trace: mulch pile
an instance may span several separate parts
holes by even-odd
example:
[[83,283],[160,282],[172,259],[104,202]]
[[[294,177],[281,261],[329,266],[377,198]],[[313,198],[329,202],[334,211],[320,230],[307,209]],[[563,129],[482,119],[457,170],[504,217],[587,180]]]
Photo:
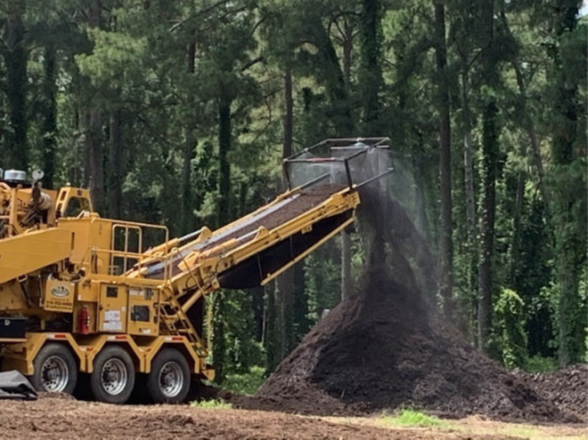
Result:
[[[454,326],[436,314],[422,294],[423,286],[406,261],[411,254],[403,254],[397,249],[410,249],[406,241],[414,232],[405,227],[401,237],[390,230],[380,236],[373,235],[367,271],[356,294],[341,303],[316,325],[300,344],[280,365],[253,399],[231,400],[234,404],[249,408],[295,412],[304,414],[333,415],[358,414],[376,411],[413,407],[447,417],[460,417],[477,414],[503,420],[556,421],[579,421],[575,416],[564,412],[521,379],[514,376],[473,347]],[[373,211],[363,218],[382,220],[377,212]],[[382,224],[372,224],[371,231],[381,231]],[[383,258],[383,241],[388,247],[388,257]],[[382,204],[371,203],[372,207],[382,211]],[[384,208],[389,212],[398,211],[398,206]],[[390,249],[397,253],[390,258]]]
[[472,347],[454,327],[436,315],[418,295],[395,283],[383,273],[371,273],[363,290],[342,303],[320,322],[289,357],[285,359],[260,390],[256,400],[249,401],[245,406],[318,415],[343,414],[407,407],[415,407],[447,417],[461,417],[473,414],[479,414],[500,419],[518,419],[548,421],[573,421],[574,417],[564,413],[552,403],[542,397],[523,381],[510,374]]
[[552,402],[561,410],[576,415],[585,422],[588,422],[588,364],[580,364],[555,372],[531,374],[520,371],[513,372],[516,376],[526,381],[529,385],[535,389],[538,394]]

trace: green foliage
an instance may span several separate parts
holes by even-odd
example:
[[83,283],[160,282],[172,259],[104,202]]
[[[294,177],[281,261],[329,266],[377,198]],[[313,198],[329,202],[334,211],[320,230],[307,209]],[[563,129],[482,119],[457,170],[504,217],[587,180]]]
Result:
[[332,243],[328,243],[311,255],[305,260],[306,294],[308,298],[309,312],[309,317],[313,323],[318,320],[325,309],[332,309],[339,303],[341,294],[339,285],[340,273],[340,262],[336,259],[338,258],[337,247]]
[[252,299],[249,294],[241,291],[234,291],[229,295],[225,292],[217,293],[213,300],[213,323],[211,331],[213,359],[214,364],[222,366],[222,374],[217,374],[219,383],[224,383],[226,376],[232,374],[249,374],[251,367],[263,365],[265,356],[262,344],[251,337],[256,334],[252,311]]
[[240,395],[252,395],[256,394],[265,379],[265,370],[259,366],[250,367],[249,372],[228,374],[225,379],[222,386],[222,388]]
[[450,425],[434,416],[430,416],[413,409],[402,409],[398,414],[391,415],[384,413],[381,417],[381,419],[384,423],[397,426],[424,427],[431,427],[446,428]]
[[549,358],[538,356],[529,356],[524,366],[524,370],[530,373],[540,373],[549,372],[557,370],[558,366],[556,358]]
[[495,321],[496,328],[495,333],[500,350],[503,364],[508,368],[521,367],[525,365],[527,358],[527,337],[524,327],[524,302],[517,293],[509,289],[504,289],[495,305],[494,312],[496,316]]

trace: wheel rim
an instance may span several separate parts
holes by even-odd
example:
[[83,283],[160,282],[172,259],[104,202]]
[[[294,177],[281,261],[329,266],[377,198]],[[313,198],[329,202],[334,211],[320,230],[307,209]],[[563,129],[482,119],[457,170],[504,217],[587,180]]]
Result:
[[182,390],[184,383],[184,374],[179,364],[173,361],[171,361],[164,364],[160,371],[159,378],[159,383],[160,389],[163,395],[168,398],[176,397]]
[[101,384],[104,391],[110,395],[114,396],[119,394],[126,388],[128,380],[128,372],[126,366],[122,360],[116,358],[112,358],[105,362],[101,371]]
[[64,391],[68,384],[69,380],[69,370],[65,361],[60,356],[51,356],[42,364],[41,371],[42,384],[44,389],[49,392],[60,392]]

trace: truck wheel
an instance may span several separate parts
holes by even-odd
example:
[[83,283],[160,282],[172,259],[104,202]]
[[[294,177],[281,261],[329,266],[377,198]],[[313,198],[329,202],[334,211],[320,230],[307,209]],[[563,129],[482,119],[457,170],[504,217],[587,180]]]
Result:
[[151,372],[147,377],[147,390],[154,403],[180,403],[186,399],[190,386],[190,382],[191,378],[188,363],[182,353],[175,349],[171,348],[166,348],[157,354],[152,363]]
[[128,352],[124,348],[114,345],[109,345],[102,349],[94,361],[94,369],[90,376],[90,386],[95,399],[101,402],[115,404],[124,404],[130,397],[134,387],[135,377],[135,371],[132,360]]
[[78,375],[76,362],[71,352],[66,346],[55,343],[48,343],[39,352],[33,361],[34,373],[29,379],[34,388],[39,391],[48,392],[60,392],[72,394],[76,386]]

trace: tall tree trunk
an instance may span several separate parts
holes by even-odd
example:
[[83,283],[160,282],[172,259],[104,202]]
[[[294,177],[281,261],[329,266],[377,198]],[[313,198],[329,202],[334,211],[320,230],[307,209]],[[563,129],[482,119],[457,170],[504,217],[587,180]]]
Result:
[[[276,313],[278,337],[279,356],[281,360],[287,355],[292,347],[293,319],[292,313],[293,299],[293,280],[294,271],[291,267],[276,279],[275,288],[275,303],[277,307]],[[284,131],[282,156],[284,159],[292,155],[293,135],[293,107],[292,84],[292,74],[291,69],[288,65],[285,70],[284,81],[284,98],[285,108],[283,126]],[[282,180],[282,187],[286,188],[286,182]]]
[[381,21],[382,9],[380,0],[362,0],[361,16],[359,22],[360,27],[361,65],[359,83],[361,100],[362,102],[364,133],[365,136],[375,136],[379,135],[379,119],[380,115],[379,94],[382,84],[381,53]]
[[56,168],[55,158],[56,146],[57,124],[56,82],[56,52],[55,48],[52,44],[48,44],[45,49],[44,54],[44,73],[43,86],[44,104],[42,128],[43,138],[43,170],[45,174],[43,181],[45,187],[52,189],[54,185],[55,168]]
[[[86,142],[89,158],[89,184],[94,204],[94,209],[101,211],[104,207],[104,157],[102,137],[102,115],[96,102],[91,102],[89,112]],[[101,25],[101,12],[102,4],[101,0],[94,0],[89,4],[88,17],[88,23],[91,28],[99,28]]]
[[[464,178],[466,205],[466,213],[468,237],[467,244],[467,252],[471,260],[468,272],[469,276],[467,281],[470,293],[477,292],[477,287],[478,247],[478,231],[476,215],[475,185],[474,180],[474,149],[472,135],[472,127],[470,106],[469,99],[469,76],[468,71],[469,67],[466,66],[467,61],[464,61],[464,68],[461,75],[462,81],[462,107],[464,146],[464,151],[463,155],[464,163]],[[472,302],[475,304],[475,297]]]
[[313,32],[318,50],[317,56],[319,60],[319,64],[318,79],[325,84],[330,102],[333,109],[334,119],[334,125],[336,132],[335,136],[340,137],[348,137],[353,135],[354,125],[348,91],[346,87],[345,78],[338,59],[337,53],[330,36],[321,21],[319,19],[308,25]]
[[555,12],[553,16],[555,35],[558,41],[553,52],[553,75],[555,92],[554,123],[552,127],[553,139],[551,152],[552,164],[551,179],[553,187],[553,207],[552,211],[555,234],[555,265],[558,283],[558,360],[561,368],[581,361],[585,350],[585,332],[578,313],[582,306],[579,291],[579,282],[581,267],[586,257],[586,236],[580,224],[583,219],[579,212],[586,212],[585,183],[577,173],[572,172],[576,158],[575,147],[585,149],[585,145],[579,146],[578,131],[586,129],[579,127],[584,106],[581,101],[577,73],[567,68],[568,60],[560,54],[560,45],[571,39],[570,34],[577,31],[577,21],[579,1],[575,4],[561,0],[555,3]]
[[[218,101],[219,132],[218,130],[219,155],[219,198],[217,226],[220,226],[229,222],[231,217],[230,212],[231,206],[230,202],[231,198],[231,169],[228,157],[231,148],[232,130],[232,122],[231,109],[232,99],[222,92]],[[225,353],[225,327],[224,323],[225,317],[225,298],[224,293],[215,295],[214,305],[215,309],[215,313],[213,337],[213,357],[222,364]],[[224,369],[217,363],[216,377],[215,380],[221,384],[224,379]]]
[[[549,212],[550,204],[550,199],[545,181],[545,171],[540,150],[540,143],[534,125],[533,119],[528,113],[526,104],[527,100],[526,86],[519,59],[516,55],[510,60],[515,73],[521,101],[521,116],[523,119],[523,126],[529,138],[532,148],[533,160],[538,176],[538,184],[541,195],[546,206]],[[505,2],[501,2],[501,19],[507,34],[514,38],[509,25],[505,9]],[[551,217],[548,212],[547,217]]]
[[496,202],[496,183],[498,152],[498,139],[497,120],[498,109],[495,102],[491,101],[484,107],[483,120],[483,168],[482,172],[483,194],[481,214],[481,226],[480,230],[481,244],[478,274],[479,301],[478,306],[478,346],[482,349],[486,349],[492,323],[492,263],[494,247],[494,237]]
[[102,116],[100,111],[96,110],[90,110],[89,119],[89,125],[87,131],[86,144],[89,152],[90,168],[90,189],[95,210],[102,211],[104,207],[104,157],[102,137]]
[[92,175],[92,154],[90,134],[90,116],[91,112],[88,111],[83,113],[83,130],[85,134],[84,140],[83,157],[84,170],[83,171],[83,186],[86,188],[90,188],[91,181]]
[[435,22],[436,58],[438,81],[438,103],[440,119],[440,148],[439,161],[441,204],[441,232],[440,237],[441,273],[439,289],[443,304],[443,312],[450,319],[453,313],[453,300],[452,296],[453,286],[453,256],[452,233],[452,203],[451,180],[451,154],[450,109],[447,69],[447,53],[445,39],[445,9],[443,3],[435,3]]
[[352,241],[350,232],[344,231],[341,232],[342,245],[341,243],[341,300],[349,297],[353,291],[353,280],[351,274],[351,266],[352,254],[351,249]]
[[218,227],[230,221],[230,201],[231,197],[230,184],[230,175],[231,171],[228,156],[231,146],[232,129],[231,110],[232,100],[223,93],[219,99],[218,109],[219,115],[219,131],[218,135],[219,147],[219,197],[218,220]]
[[[493,288],[492,269],[492,263],[494,247],[495,213],[496,209],[496,188],[497,164],[499,151],[498,136],[498,109],[494,96],[485,96],[483,100],[483,142],[482,149],[483,157],[481,174],[483,186],[481,208],[481,223],[480,232],[481,238],[480,257],[478,269],[478,346],[484,350],[488,348],[487,344],[492,326],[492,292]],[[497,61],[493,50],[494,7],[493,2],[483,2],[481,8],[481,25],[482,73],[485,83],[490,89],[494,88],[497,82]]]
[[[194,209],[193,202],[193,192],[191,184],[191,172],[192,168],[191,163],[193,158],[196,145],[195,126],[195,115],[191,114],[190,120],[186,123],[185,132],[185,141],[183,147],[182,176],[182,203],[181,214],[182,220],[181,228],[184,233],[191,231],[194,227],[194,216],[191,211]],[[196,44],[194,40],[188,47],[187,73],[194,75],[195,71],[195,66]],[[194,111],[195,103],[194,95],[191,92],[188,98],[188,107],[190,112]]]
[[119,107],[111,112],[109,124],[110,140],[110,149],[109,160],[110,164],[109,205],[109,214],[111,218],[117,219],[121,219],[122,193],[123,167],[122,116],[122,111]]
[[[341,299],[348,298],[353,290],[353,281],[351,273],[351,268],[352,252],[351,247],[352,243],[351,236],[351,232],[344,230],[341,233]],[[352,60],[353,38],[353,28],[350,22],[346,18],[344,30],[345,34],[344,39],[343,56],[343,67],[347,89],[349,90],[351,86],[351,68]]]
[[349,89],[351,85],[351,72],[352,64],[353,42],[353,27],[349,20],[345,18],[344,25],[343,48],[343,67],[344,75],[347,87]]
[[5,46],[3,52],[6,69],[6,81],[9,124],[11,132],[8,138],[8,144],[7,155],[3,159],[8,166],[27,171],[29,165],[28,160],[26,100],[27,86],[27,51],[25,45],[25,30],[23,19],[26,7],[26,0],[10,0],[7,5],[7,17],[5,25]]
[[517,182],[517,190],[515,202],[515,208],[513,218],[513,236],[511,248],[509,283],[512,290],[517,291],[517,274],[519,266],[520,247],[521,237],[521,221],[524,199],[524,191],[526,179],[524,170],[519,170]]

